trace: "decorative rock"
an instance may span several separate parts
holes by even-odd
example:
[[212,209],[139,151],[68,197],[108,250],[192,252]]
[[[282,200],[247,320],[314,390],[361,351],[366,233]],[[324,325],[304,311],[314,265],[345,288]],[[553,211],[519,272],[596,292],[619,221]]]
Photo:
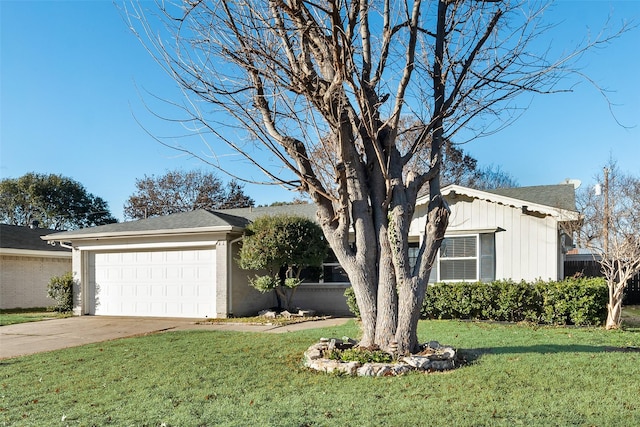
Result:
[[392,363],[373,363],[345,362],[324,358],[325,351],[329,349],[344,349],[353,347],[357,342],[347,337],[341,339],[333,338],[321,338],[319,342],[310,346],[308,350],[304,352],[304,365],[309,368],[323,372],[338,372],[350,375],[367,376],[390,376],[401,375],[412,370],[433,371],[442,371],[455,368],[456,353],[454,348],[442,346],[434,340],[428,344],[420,355],[413,355],[402,358],[400,361]]
[[440,343],[437,341],[430,341],[427,345],[427,347],[428,349],[437,350],[441,347]]
[[357,341],[345,336],[343,336],[342,339],[343,343],[350,344],[348,345],[355,346],[357,343]]
[[322,350],[315,348],[309,348],[304,354],[305,358],[309,360],[314,360],[322,358]]
[[259,312],[258,315],[267,318],[276,318],[277,315],[275,311],[271,310],[263,310]]
[[395,376],[401,375],[411,371],[413,369],[409,366],[404,364],[397,363],[392,366],[392,371]]
[[401,361],[407,364],[412,367],[419,369],[429,369],[431,364],[431,360],[427,357],[421,356],[408,356],[401,359]]
[[311,317],[315,316],[316,312],[315,310],[307,310],[299,309],[298,314],[299,316],[306,317]]

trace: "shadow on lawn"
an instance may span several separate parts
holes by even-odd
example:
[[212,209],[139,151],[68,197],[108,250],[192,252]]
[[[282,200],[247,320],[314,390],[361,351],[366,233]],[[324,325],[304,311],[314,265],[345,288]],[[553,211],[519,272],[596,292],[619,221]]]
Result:
[[484,355],[491,354],[523,354],[528,353],[549,354],[572,353],[603,353],[612,352],[635,353],[640,353],[640,347],[632,346],[621,347],[609,346],[577,345],[559,345],[551,344],[547,345],[541,344],[542,345],[522,346],[510,346],[470,349],[463,349],[459,350],[460,356],[468,363],[472,363],[476,361]]

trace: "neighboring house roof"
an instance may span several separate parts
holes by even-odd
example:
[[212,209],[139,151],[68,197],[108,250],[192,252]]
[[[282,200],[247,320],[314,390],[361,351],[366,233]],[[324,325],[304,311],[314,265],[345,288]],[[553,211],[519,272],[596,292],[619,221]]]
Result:
[[60,245],[53,246],[42,240],[40,236],[58,232],[55,230],[3,224],[0,224],[0,246],[2,253],[25,253],[29,251],[41,251],[53,253],[68,253],[70,256],[70,249],[59,246]]
[[210,211],[201,209],[198,210],[127,222],[110,224],[83,229],[48,235],[44,238],[58,241],[87,238],[96,238],[104,236],[139,236],[151,234],[176,234],[200,231],[218,231],[223,232],[242,231],[250,221],[245,218],[218,211]]

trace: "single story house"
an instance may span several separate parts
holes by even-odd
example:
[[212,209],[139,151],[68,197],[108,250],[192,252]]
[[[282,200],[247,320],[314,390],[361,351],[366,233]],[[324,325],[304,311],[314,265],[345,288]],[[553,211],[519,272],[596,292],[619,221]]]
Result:
[[[77,283],[74,292],[75,314],[184,317],[219,317],[251,315],[262,309],[276,305],[273,293],[263,294],[248,286],[248,277],[253,273],[239,269],[235,261],[245,228],[253,219],[266,214],[286,213],[315,218],[315,206],[311,204],[293,205],[213,211],[201,210],[48,235],[42,239],[66,243],[73,247],[73,270]],[[545,186],[483,191],[452,185],[442,189],[451,209],[450,224],[432,275],[432,281],[487,280],[512,278],[516,280],[563,279],[564,253],[571,244],[566,225],[580,218],[575,208],[575,193],[572,185]],[[319,279],[301,284],[293,299],[295,305],[329,314],[349,314],[343,294],[349,279],[331,256],[324,265]],[[422,236],[428,200],[420,197],[411,227],[412,251],[416,252]]]
[[31,227],[0,224],[0,309],[45,307],[52,306],[56,302],[47,296],[47,288],[51,277],[62,275],[72,270],[72,250],[58,245],[53,246],[42,240],[41,237],[55,232],[54,230],[40,228],[34,223]]

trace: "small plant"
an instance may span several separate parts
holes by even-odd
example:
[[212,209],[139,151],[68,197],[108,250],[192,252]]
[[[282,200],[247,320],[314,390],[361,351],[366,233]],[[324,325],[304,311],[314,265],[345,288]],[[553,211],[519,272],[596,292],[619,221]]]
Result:
[[345,290],[344,295],[346,298],[346,303],[349,309],[354,315],[355,317],[360,318],[360,314],[355,295],[355,293],[352,287],[349,287]]
[[61,276],[55,276],[50,279],[47,292],[49,298],[53,299],[57,303],[51,309],[58,312],[70,312],[73,308],[73,284],[74,282],[72,273],[68,272]]
[[347,362],[355,361],[363,364],[366,363],[388,363],[393,362],[393,356],[387,352],[377,349],[371,349],[355,347],[353,348],[341,350],[337,349],[332,350],[325,356],[330,359]]

